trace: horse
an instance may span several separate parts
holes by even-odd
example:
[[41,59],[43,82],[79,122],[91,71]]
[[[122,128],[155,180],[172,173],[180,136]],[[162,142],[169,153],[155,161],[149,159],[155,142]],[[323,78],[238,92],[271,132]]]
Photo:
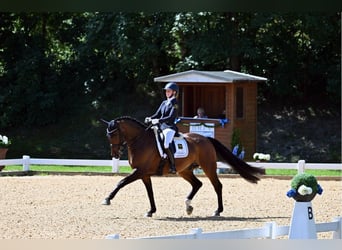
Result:
[[[103,205],[110,205],[112,200],[120,189],[136,180],[141,179],[146,189],[150,204],[150,209],[144,216],[151,217],[156,212],[156,208],[151,180],[151,176],[162,175],[168,175],[169,161],[165,162],[164,167],[160,170],[161,157],[156,144],[155,134],[151,126],[141,122],[134,118],[127,116],[123,116],[110,121],[102,120],[107,126],[106,132],[110,145],[111,151],[111,155],[116,158],[120,158],[126,146],[127,147],[128,161],[133,171],[121,180],[113,190],[102,202]],[[237,157],[226,147],[216,139],[211,137],[207,137],[194,133],[183,133],[182,135],[185,139],[188,145],[188,156],[184,158],[176,158],[175,162],[177,174],[190,183],[192,187],[191,191],[186,198],[185,204],[187,214],[191,215],[193,209],[191,202],[194,197],[201,187],[202,183],[194,174],[193,169],[200,166],[212,184],[217,195],[218,206],[213,215],[218,217],[223,210],[222,195],[222,185],[217,174],[217,159],[222,160],[229,164],[237,173],[246,180],[252,183],[256,183],[260,180],[259,176],[265,173],[264,169],[251,166]]]

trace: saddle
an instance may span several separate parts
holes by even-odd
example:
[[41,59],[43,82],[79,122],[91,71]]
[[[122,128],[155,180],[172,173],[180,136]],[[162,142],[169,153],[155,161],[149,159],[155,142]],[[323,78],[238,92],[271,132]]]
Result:
[[[174,138],[171,144],[170,143],[170,148],[173,153],[175,158],[183,158],[187,157],[189,152],[188,149],[188,145],[185,139],[181,133],[177,133],[174,137]],[[156,142],[159,153],[162,158],[165,158],[164,147],[164,136],[161,131],[157,126],[153,126],[152,128],[155,134]]]

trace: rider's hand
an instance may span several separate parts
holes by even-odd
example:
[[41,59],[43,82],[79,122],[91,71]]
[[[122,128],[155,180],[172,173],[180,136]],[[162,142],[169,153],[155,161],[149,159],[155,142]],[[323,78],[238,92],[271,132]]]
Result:
[[155,125],[159,123],[159,119],[152,119],[152,121],[151,121],[153,125]]
[[145,123],[150,123],[152,119],[150,117],[146,117],[145,119]]

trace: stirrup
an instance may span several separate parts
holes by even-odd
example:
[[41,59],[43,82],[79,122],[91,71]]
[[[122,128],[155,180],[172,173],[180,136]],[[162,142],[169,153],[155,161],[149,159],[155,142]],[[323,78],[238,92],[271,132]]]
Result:
[[177,170],[176,172],[175,164],[174,166],[170,161],[170,164],[169,173],[174,174],[176,174]]

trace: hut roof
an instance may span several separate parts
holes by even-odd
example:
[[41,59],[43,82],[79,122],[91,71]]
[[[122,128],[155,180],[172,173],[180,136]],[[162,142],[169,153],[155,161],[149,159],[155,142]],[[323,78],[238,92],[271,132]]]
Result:
[[211,83],[209,82],[218,83],[228,83],[248,81],[249,82],[255,82],[266,81],[267,78],[257,76],[238,72],[229,70],[221,71],[206,71],[190,70],[182,72],[154,78],[154,82],[172,82],[195,83]]

